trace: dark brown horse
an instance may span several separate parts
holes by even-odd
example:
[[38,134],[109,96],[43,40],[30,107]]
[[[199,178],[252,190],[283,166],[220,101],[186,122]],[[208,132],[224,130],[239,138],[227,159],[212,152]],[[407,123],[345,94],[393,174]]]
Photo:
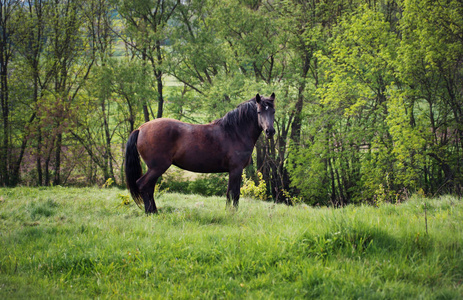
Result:
[[[251,155],[256,142],[263,130],[269,139],[274,135],[274,93],[268,98],[261,97],[258,93],[255,98],[242,103],[235,109],[229,112],[223,117],[209,124],[201,125],[190,124],[171,119],[161,118],[145,123],[131,133],[126,146],[125,167],[127,185],[135,202],[140,206],[143,200],[146,213],[156,213],[157,210],[153,196],[154,189],[158,179],[172,164],[189,171],[205,173],[214,173],[229,172],[229,179],[227,193],[227,207],[233,199],[233,205],[237,208],[239,199],[242,171],[251,162]],[[142,170],[140,162],[140,155],[148,167],[147,171],[142,177]]]

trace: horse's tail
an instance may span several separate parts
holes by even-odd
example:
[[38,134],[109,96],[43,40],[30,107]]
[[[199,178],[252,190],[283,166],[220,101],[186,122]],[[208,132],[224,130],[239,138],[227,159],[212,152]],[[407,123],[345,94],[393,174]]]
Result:
[[142,170],[141,166],[140,157],[137,148],[137,141],[139,133],[139,129],[133,131],[130,135],[126,145],[125,158],[125,167],[126,183],[129,190],[135,203],[141,208],[143,202],[140,191],[136,183],[138,179],[142,176]]

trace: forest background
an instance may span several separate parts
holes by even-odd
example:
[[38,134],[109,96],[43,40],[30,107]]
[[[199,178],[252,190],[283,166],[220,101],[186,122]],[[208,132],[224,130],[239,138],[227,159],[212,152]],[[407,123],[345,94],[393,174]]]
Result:
[[[1,100],[0,161],[0,186],[32,185],[91,185],[114,181],[117,185],[124,185],[123,158],[125,142],[130,132],[146,121],[161,117],[169,117],[192,123],[205,123],[220,117],[240,103],[260,93],[265,95],[276,94],[276,134],[273,140],[259,139],[251,167],[246,170],[246,175],[258,181],[257,171],[261,172],[271,200],[288,203],[299,201],[314,205],[340,205],[363,202],[400,201],[413,193],[432,195],[447,193],[462,194],[463,176],[463,2],[452,0],[202,0],[0,0],[0,96]],[[173,190],[221,194],[226,187],[224,175],[208,175],[189,182],[174,172],[164,177],[163,184]]]

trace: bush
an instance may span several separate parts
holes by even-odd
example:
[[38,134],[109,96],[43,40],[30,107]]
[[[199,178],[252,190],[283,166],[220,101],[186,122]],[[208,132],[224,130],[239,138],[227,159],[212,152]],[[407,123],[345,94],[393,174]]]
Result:
[[200,175],[197,179],[190,181],[182,179],[177,179],[172,176],[165,176],[163,179],[163,188],[168,188],[170,192],[174,192],[186,194],[196,194],[206,196],[222,196],[226,194],[227,186],[227,174],[203,174],[205,175]]
[[257,172],[258,180],[258,185],[256,185],[252,178],[247,178],[246,176],[246,172],[243,172],[242,177],[243,181],[243,185],[241,188],[240,192],[241,196],[248,197],[256,199],[259,199],[264,201],[267,200],[267,189],[265,181],[261,172]]

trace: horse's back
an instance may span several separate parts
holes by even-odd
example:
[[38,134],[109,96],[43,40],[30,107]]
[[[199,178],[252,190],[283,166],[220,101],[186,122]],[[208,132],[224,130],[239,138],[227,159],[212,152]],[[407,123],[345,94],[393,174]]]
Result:
[[158,165],[162,161],[168,161],[184,169],[196,172],[224,172],[228,171],[229,146],[227,146],[229,140],[221,127],[215,124],[196,125],[182,122],[177,120],[165,118],[161,118],[150,121],[139,127],[140,132],[138,142],[138,149],[141,155],[147,164],[149,160]]
[[166,118],[160,118],[145,123],[140,126],[139,129],[140,130],[139,141],[149,143],[156,141],[167,139],[170,141],[173,141],[181,135],[183,131],[188,131],[188,127],[192,125],[177,120]]
[[181,122],[177,120],[165,118],[159,118],[142,124],[139,128],[139,134],[137,144],[138,151],[146,163],[149,165],[149,161],[158,160],[170,160],[175,152],[177,141],[182,135],[182,131],[185,131],[186,123]]

